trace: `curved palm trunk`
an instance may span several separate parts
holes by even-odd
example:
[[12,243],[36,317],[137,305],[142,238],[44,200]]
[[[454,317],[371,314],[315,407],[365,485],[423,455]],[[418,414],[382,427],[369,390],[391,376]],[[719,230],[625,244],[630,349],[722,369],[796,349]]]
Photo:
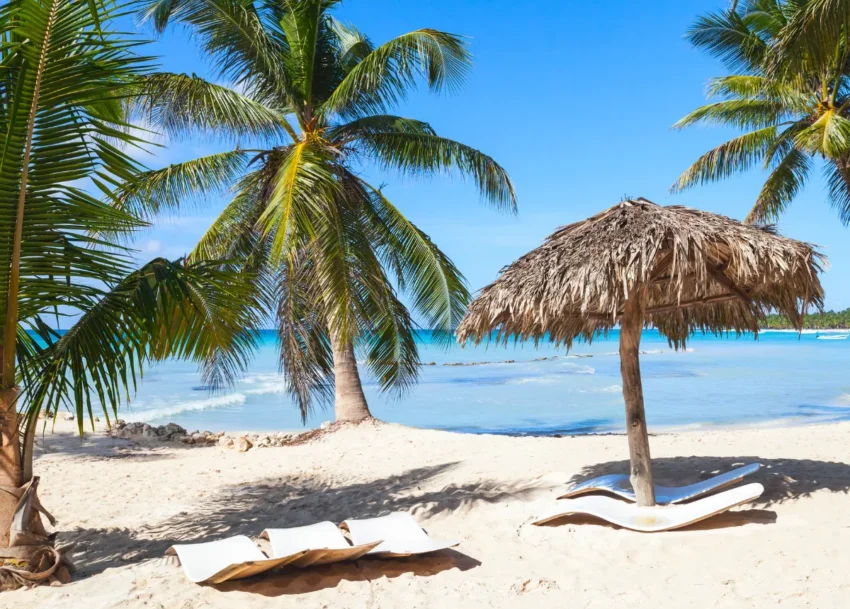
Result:
[[333,353],[335,384],[335,422],[359,422],[372,417],[367,404],[363,391],[354,351],[353,344],[350,340],[343,340],[332,336],[331,340]]
[[[0,448],[0,486],[9,489],[17,489],[23,484],[18,432],[19,418],[16,411],[17,388],[10,389],[0,389]],[[18,502],[18,497],[6,490],[0,490],[0,548],[8,548],[10,540],[10,529],[12,521]]]

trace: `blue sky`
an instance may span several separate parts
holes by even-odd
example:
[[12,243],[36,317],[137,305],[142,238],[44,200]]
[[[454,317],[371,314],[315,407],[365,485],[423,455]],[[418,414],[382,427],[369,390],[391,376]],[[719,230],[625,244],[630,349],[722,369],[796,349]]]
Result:
[[[721,65],[691,47],[682,36],[698,14],[727,5],[727,1],[664,1],[637,3],[632,1],[531,3],[500,0],[347,0],[336,13],[341,19],[353,22],[377,43],[413,29],[431,27],[469,36],[475,63],[465,88],[453,96],[413,95],[396,113],[429,121],[440,134],[474,146],[491,155],[509,171],[520,199],[517,217],[494,212],[481,203],[472,185],[455,176],[422,181],[370,171],[373,181],[387,183],[387,196],[449,254],[476,290],[495,279],[500,268],[536,246],[558,226],[583,219],[621,200],[624,195],[642,196],[662,204],[682,204],[739,218],[745,217],[765,177],[759,169],[721,183],[670,196],[668,186],[699,155],[735,134],[731,131],[703,126],[676,133],[669,126],[704,101],[707,79],[725,73]],[[845,280],[850,270],[850,236],[826,201],[824,183],[817,174],[778,226],[785,235],[819,244],[832,265],[823,277],[827,308],[850,307],[850,286]],[[189,251],[225,203],[224,197],[201,207],[188,207],[178,217],[164,219],[138,238],[141,258],[163,255],[173,259]],[[159,56],[164,69],[213,77],[199,50],[177,29],[157,40],[147,51]],[[200,139],[166,144],[143,160],[153,168],[223,149],[221,144]]]

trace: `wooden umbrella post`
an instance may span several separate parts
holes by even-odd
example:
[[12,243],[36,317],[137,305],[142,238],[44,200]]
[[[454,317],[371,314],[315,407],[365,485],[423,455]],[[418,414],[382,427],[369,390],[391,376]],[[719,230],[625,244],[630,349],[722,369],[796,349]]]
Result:
[[624,311],[620,321],[620,340],[619,347],[626,414],[626,421],[631,464],[630,479],[636,493],[638,506],[652,506],[656,505],[652,475],[652,470],[644,406],[639,358],[639,350],[643,321],[643,314],[638,292],[624,303]]

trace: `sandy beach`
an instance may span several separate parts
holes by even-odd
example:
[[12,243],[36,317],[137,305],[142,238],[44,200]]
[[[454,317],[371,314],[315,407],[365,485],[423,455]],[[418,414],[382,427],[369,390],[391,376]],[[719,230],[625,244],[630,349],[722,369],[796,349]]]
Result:
[[[416,607],[638,607],[845,607],[850,590],[850,539],[848,423],[823,426],[662,434],[651,438],[657,483],[692,482],[741,463],[760,462],[764,467],[753,479],[766,485],[766,494],[757,502],[675,533],[641,534],[597,523],[567,521],[556,526],[534,527],[528,523],[570,483],[595,475],[626,471],[628,454],[625,436],[526,438],[466,435],[381,424],[343,428],[300,446],[254,449],[244,453],[221,447],[187,447],[179,444],[137,445],[93,434],[81,442],[64,420],[43,442],[36,466],[43,502],[59,520],[60,540],[79,543],[72,557],[79,569],[71,585],[3,593],[0,606],[76,609],[107,608]],[[191,584],[173,558],[162,556],[172,542],[215,539],[237,534],[256,536],[265,528],[379,515],[399,510],[411,511],[433,537],[464,540],[456,550],[418,559],[386,560],[366,559],[350,564],[276,573],[214,587]]]

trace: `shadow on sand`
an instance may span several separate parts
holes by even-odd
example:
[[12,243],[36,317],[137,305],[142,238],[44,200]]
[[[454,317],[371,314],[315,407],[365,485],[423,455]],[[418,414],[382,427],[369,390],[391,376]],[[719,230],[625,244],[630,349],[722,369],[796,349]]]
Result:
[[[730,512],[724,512],[690,525],[664,532],[666,534],[690,531],[724,529],[754,524],[774,524],[777,519],[776,513],[770,510],[756,509],[747,509]],[[573,514],[559,518],[540,525],[544,527],[558,527],[566,525],[590,526],[598,526],[615,529],[622,529],[622,528],[603,519],[588,515]],[[659,533],[645,533],[650,535]]]
[[[815,491],[824,490],[846,494],[850,493],[850,464],[802,459],[769,459],[754,456],[742,457],[682,457],[653,459],[653,477],[655,485],[674,486],[683,486],[704,480],[745,464],[758,463],[762,466],[756,473],[739,483],[759,482],[766,488],[761,497],[747,504],[753,508],[722,513],[688,526],[675,530],[685,531],[723,529],[751,524],[771,524],[777,521],[777,513],[766,508],[791,500],[808,497]],[[602,475],[629,474],[629,460],[609,462],[587,466],[570,480],[570,486]],[[591,524],[615,528],[620,528],[596,517],[571,515],[553,521],[543,526],[558,526],[566,524]]]
[[[340,484],[320,476],[296,476],[268,479],[253,484],[228,487],[194,509],[152,526],[144,526],[137,529],[80,529],[60,534],[60,540],[78,543],[72,558],[78,567],[80,577],[88,577],[106,569],[162,557],[170,545],[239,535],[257,536],[265,528],[299,526],[327,520],[338,524],[347,518],[364,518],[380,516],[396,511],[410,511],[422,518],[466,508],[476,504],[505,502],[541,490],[540,484],[508,485],[485,481],[464,485],[448,485],[437,491],[421,491],[421,486],[455,467],[454,462],[408,470],[402,474],[367,482]],[[284,572],[275,576],[263,576],[280,593],[301,592],[305,581],[311,581],[311,572],[316,575],[314,586],[325,587],[335,580],[347,579],[356,581],[406,573],[431,574],[452,568],[469,569],[479,565],[478,561],[455,551],[430,556],[388,561],[365,559],[350,565],[330,565],[312,570],[296,572],[299,586],[294,585],[294,576]],[[245,591],[251,586],[250,582],[229,585]]]
[[350,563],[341,563],[309,568],[304,570],[287,570],[249,579],[228,582],[213,587],[224,592],[235,591],[245,592],[267,596],[276,596],[305,593],[336,587],[342,581],[358,582],[375,580],[384,577],[392,579],[406,574],[418,576],[432,576],[451,569],[465,571],[481,566],[480,561],[454,550],[446,550],[438,553],[416,557],[399,558],[388,560],[366,558]]
[[[701,481],[746,464],[759,463],[762,467],[754,474],[744,479],[742,483],[759,482],[766,488],[760,499],[753,501],[751,505],[764,508],[787,501],[807,497],[816,491],[825,490],[846,494],[850,493],[850,463],[799,459],[771,459],[755,456],[731,457],[693,457],[653,458],[653,477],[655,485],[682,486]],[[610,474],[629,474],[629,462],[624,460],[609,462],[588,466],[570,480],[570,484],[576,484],[595,477]]]

